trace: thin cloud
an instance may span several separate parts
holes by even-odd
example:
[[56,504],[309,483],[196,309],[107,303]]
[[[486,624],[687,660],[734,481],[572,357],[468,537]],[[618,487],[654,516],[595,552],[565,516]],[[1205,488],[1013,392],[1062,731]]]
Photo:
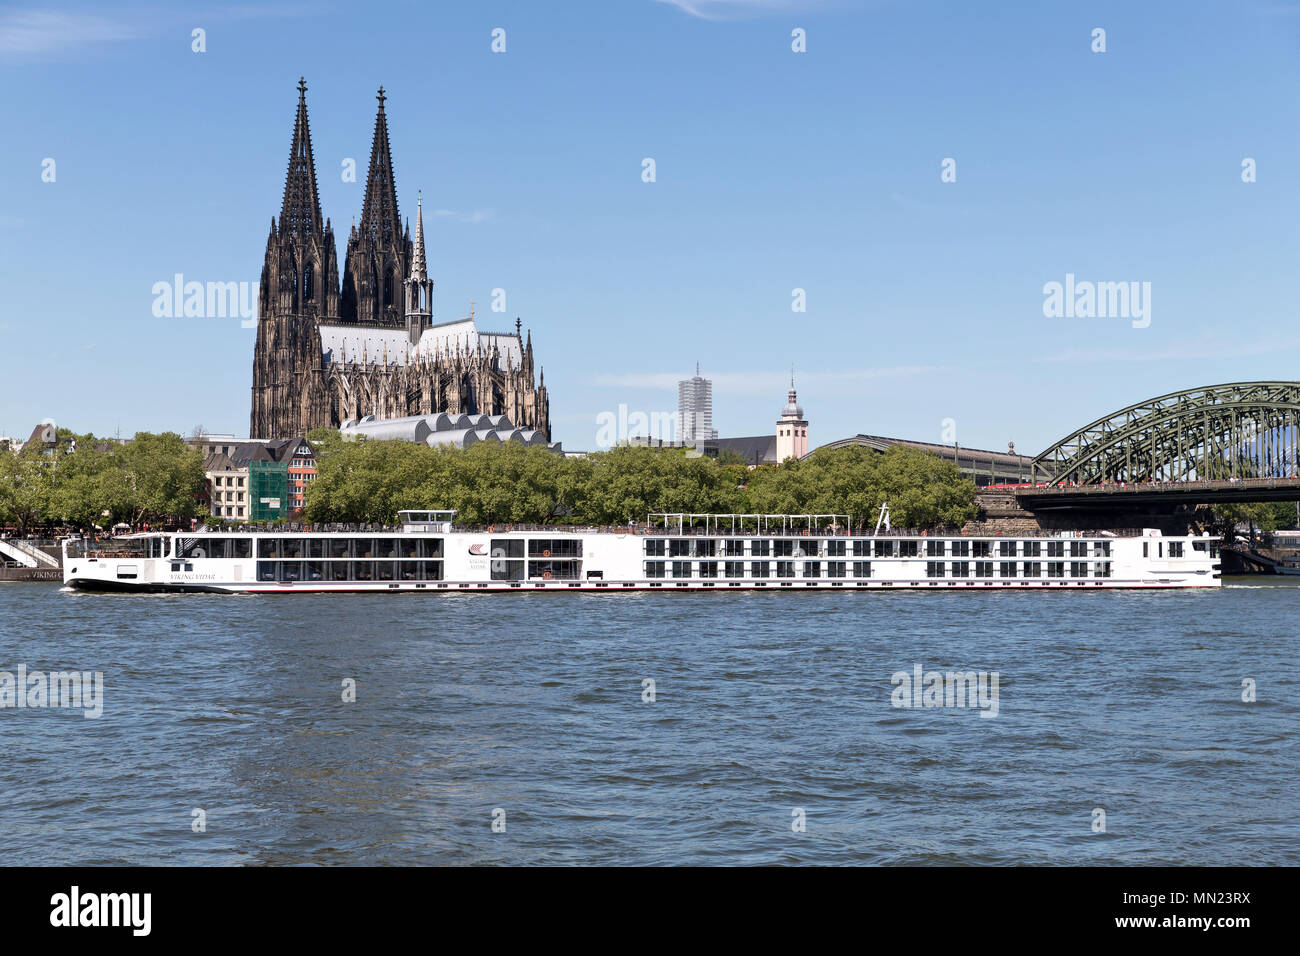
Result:
[[0,16],[0,55],[37,57],[130,40],[140,35],[137,29],[124,23],[89,14],[42,11],[10,11]]
[[[843,370],[797,372],[795,382],[797,389],[801,380],[807,382],[819,393],[835,391],[842,386],[854,386],[869,381],[929,374],[943,370],[934,366],[900,366],[896,367]],[[727,372],[703,375],[711,380],[715,388],[730,394],[769,395],[789,388],[791,373],[787,370],[759,371],[746,372]],[[675,390],[678,382],[689,377],[689,371],[652,373],[602,374],[592,379],[592,384],[602,387],[660,389]]]
[[467,212],[462,212],[446,209],[430,210],[430,215],[435,217],[452,218],[460,222],[476,224],[493,219],[495,214],[492,209],[478,209]]
[[1231,345],[1203,339],[1197,342],[1169,348],[1149,350],[1135,349],[1069,349],[1061,353],[1038,356],[1037,361],[1047,363],[1099,363],[1132,362],[1185,361],[1231,358],[1248,358],[1300,348],[1300,339],[1261,342],[1247,345]]
[[704,20],[719,21],[810,10],[825,5],[821,0],[655,0],[655,2],[671,5],[690,15]]

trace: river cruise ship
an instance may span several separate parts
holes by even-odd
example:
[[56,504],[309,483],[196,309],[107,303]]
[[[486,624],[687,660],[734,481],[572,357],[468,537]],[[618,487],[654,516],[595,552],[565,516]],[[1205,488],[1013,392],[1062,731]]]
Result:
[[402,511],[399,527],[340,530],[208,531],[133,534],[98,542],[72,538],[63,545],[64,583],[70,589],[98,591],[243,593],[421,591],[427,592],[766,589],[988,589],[1204,588],[1220,586],[1218,540],[1207,536],[1165,536],[1156,530],[1014,537],[932,535],[886,530],[851,532],[847,516],[656,514],[642,525],[601,529],[488,527],[470,528],[454,525],[452,511]]

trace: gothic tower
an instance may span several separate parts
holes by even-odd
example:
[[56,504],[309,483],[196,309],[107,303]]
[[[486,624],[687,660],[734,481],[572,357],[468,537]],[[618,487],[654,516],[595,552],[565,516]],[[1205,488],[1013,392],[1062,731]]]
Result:
[[337,321],[339,313],[339,279],[335,240],[328,219],[322,222],[305,97],[306,83],[300,78],[298,104],[279,223],[272,217],[259,288],[259,310],[253,376],[250,433],[252,437],[273,438],[297,435],[309,429],[312,404],[323,400],[321,377],[320,321]]
[[377,96],[379,104],[375,125],[372,149],[360,225],[354,224],[348,241],[341,299],[341,317],[344,322],[395,327],[403,326],[404,319],[403,285],[408,275],[412,255],[409,229],[403,234],[399,215],[384,103],[386,99],[382,85]]
[[433,282],[427,276],[425,247],[422,218],[422,194],[417,201],[417,219],[415,236],[413,242],[413,255],[410,276],[405,279],[406,300],[405,317],[409,340],[413,346],[418,344],[423,333],[432,323],[432,302]]

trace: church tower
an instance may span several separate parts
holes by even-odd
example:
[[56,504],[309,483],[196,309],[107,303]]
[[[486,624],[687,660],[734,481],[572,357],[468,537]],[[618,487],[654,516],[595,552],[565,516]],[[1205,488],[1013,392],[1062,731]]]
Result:
[[272,217],[259,288],[259,309],[253,375],[250,436],[270,439],[295,436],[310,428],[311,403],[321,401],[321,356],[319,326],[322,321],[337,321],[339,310],[339,277],[335,242],[330,223],[321,217],[305,96],[306,82],[300,77],[298,104],[279,222]]
[[808,421],[804,419],[802,407],[798,404],[792,375],[791,386],[788,395],[788,400],[777,423],[776,446],[776,457],[778,464],[789,458],[799,459],[808,453]]
[[379,104],[375,125],[370,163],[360,224],[354,224],[348,241],[341,299],[341,317],[344,322],[393,327],[402,327],[404,318],[403,286],[408,276],[412,254],[409,228],[404,234],[400,221],[384,103],[387,98],[381,85],[377,95]]
[[413,246],[413,255],[410,276],[405,279],[406,299],[405,316],[408,335],[412,346],[418,344],[422,333],[432,325],[432,302],[433,282],[427,276],[425,246],[422,219],[422,193],[417,201],[417,220]]

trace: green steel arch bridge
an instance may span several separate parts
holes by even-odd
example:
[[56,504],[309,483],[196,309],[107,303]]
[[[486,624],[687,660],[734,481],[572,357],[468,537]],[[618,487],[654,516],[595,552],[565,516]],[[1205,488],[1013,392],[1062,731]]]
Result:
[[1170,393],[1118,410],[1075,431],[1032,459],[1033,487],[1018,487],[1015,495],[1027,506],[1107,504],[1300,500],[1300,382],[1233,382]]

